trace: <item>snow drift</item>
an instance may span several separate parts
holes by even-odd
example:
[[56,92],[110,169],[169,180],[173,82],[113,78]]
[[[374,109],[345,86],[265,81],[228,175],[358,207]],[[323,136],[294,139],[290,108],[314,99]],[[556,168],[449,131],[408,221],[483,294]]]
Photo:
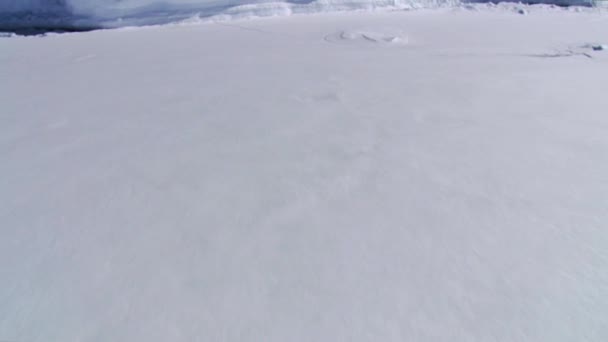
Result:
[[284,1],[250,0],[172,0],[164,1],[142,0],[91,0],[87,1],[67,0],[46,1],[42,0],[19,1],[15,0],[0,4],[0,29],[30,28],[34,27],[65,28],[112,27],[159,24],[194,18],[207,17],[218,15],[223,18],[230,17],[272,16],[285,14],[384,8],[426,8],[457,4],[460,0],[292,0]]
[[[224,19],[250,17],[285,15],[296,13],[306,13],[353,10],[367,10],[380,8],[397,9],[430,8],[458,5],[462,0],[290,0],[284,1],[252,0],[168,0],[162,1],[146,0],[5,0],[0,3],[0,31],[29,30],[83,30],[95,28],[108,28],[125,26],[161,24],[195,18],[206,18],[216,16]],[[530,2],[551,2],[561,5],[587,5],[593,0],[533,0]]]

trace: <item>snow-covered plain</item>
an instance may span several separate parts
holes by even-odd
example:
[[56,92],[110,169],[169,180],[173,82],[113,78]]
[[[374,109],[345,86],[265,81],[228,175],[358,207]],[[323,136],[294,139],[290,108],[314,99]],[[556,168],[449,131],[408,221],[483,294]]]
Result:
[[608,41],[608,16],[597,10],[575,11],[532,6],[517,14],[518,6],[477,6],[457,9],[407,12],[331,14],[99,31],[84,33],[0,39],[0,341],[604,341],[608,338],[608,52],[591,48]]

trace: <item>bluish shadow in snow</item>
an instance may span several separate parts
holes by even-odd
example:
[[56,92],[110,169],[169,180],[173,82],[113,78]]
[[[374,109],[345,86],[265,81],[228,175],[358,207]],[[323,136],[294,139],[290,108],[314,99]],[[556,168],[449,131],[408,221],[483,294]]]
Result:
[[[221,13],[233,7],[256,2],[249,0],[233,1],[235,0],[213,1],[203,0],[199,1],[177,0],[168,0],[164,2],[141,0],[70,0],[0,0],[0,32],[10,32],[25,35],[37,34],[49,32],[63,32],[86,31],[103,28],[111,28],[125,26],[152,25],[161,24],[178,21],[193,17],[206,17]],[[292,3],[303,3],[307,1],[297,0]]]
[[94,19],[82,14],[75,13],[68,0],[3,0],[0,3],[0,32],[10,32],[25,35],[30,35],[48,32],[63,32],[86,31],[101,27],[96,24]]
[[[491,2],[487,0],[283,0],[155,0],[0,0],[0,32],[11,32],[21,34],[35,34],[47,32],[68,32],[129,26],[154,25],[180,21],[192,18],[205,18],[217,15],[238,18],[258,16],[288,15],[292,13],[304,13],[351,10],[357,9],[391,8],[402,9],[452,6],[465,2]],[[524,3],[550,3],[558,5],[590,5],[592,0],[525,0]]]
[[152,25],[181,21],[192,18],[205,18],[217,15],[224,15],[228,17],[267,16],[314,12],[337,11],[356,9],[367,9],[383,7],[413,8],[418,7],[434,7],[438,4],[458,1],[456,0],[292,0],[283,1],[261,0],[166,0],[162,1],[146,0],[0,0],[0,31],[14,32],[23,34],[53,31],[57,32],[90,30],[98,28],[111,28],[127,26]]

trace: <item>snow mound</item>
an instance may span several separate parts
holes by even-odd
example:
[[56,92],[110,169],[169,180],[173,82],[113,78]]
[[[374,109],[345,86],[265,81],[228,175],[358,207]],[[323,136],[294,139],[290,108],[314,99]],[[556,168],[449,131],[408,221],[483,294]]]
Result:
[[[180,22],[197,22],[211,20],[227,20],[257,17],[282,16],[294,14],[387,9],[392,10],[450,7],[473,3],[494,5],[486,0],[294,0],[279,1],[259,0],[97,0],[1,0],[0,5],[0,31],[21,31],[25,30],[40,31],[54,30],[59,31],[86,30],[100,28],[110,28],[131,26],[153,25]],[[532,0],[525,3],[549,3],[559,5],[567,5],[588,6],[603,1],[593,0]]]
[[0,4],[0,31],[30,29],[35,28],[57,30],[69,30],[164,24],[176,22],[196,22],[202,19],[225,20],[255,17],[283,16],[294,14],[362,10],[391,9],[411,9],[445,7],[458,5],[460,0],[293,0],[273,2],[262,0],[223,0],[219,1],[199,0],[168,0],[164,1],[138,0],[91,0],[87,1],[65,0],[51,0],[20,1],[14,0]]

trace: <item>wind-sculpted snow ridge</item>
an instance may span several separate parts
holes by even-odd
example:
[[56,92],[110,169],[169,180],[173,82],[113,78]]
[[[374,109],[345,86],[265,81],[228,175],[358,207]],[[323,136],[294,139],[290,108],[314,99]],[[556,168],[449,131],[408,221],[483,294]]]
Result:
[[223,11],[216,13],[202,12],[188,18],[185,22],[197,21],[218,20],[227,20],[260,17],[279,16],[285,16],[295,14],[305,14],[330,12],[353,11],[394,10],[401,10],[430,8],[453,7],[460,4],[460,0],[359,0],[318,0],[304,3],[302,2],[271,2],[240,5],[228,8]]
[[293,0],[277,2],[270,2],[261,0],[224,0],[220,1],[198,0],[173,0],[161,2],[154,2],[146,0],[107,0],[87,1],[65,0],[34,0],[28,1],[14,0],[0,3],[0,31],[17,31],[23,33],[45,31],[67,31],[163,24],[168,23],[206,19],[221,20],[254,17],[281,16],[294,14],[359,10],[432,8],[458,5],[460,0]]
[[[279,1],[257,0],[166,0],[162,1],[146,0],[2,0],[0,4],[0,32],[15,32],[24,34],[54,31],[75,31],[132,26],[154,25],[179,22],[195,22],[211,20],[225,20],[255,17],[282,16],[294,14],[363,10],[399,10],[446,7],[452,7],[467,3],[484,3],[488,0],[295,0]],[[531,0],[526,3],[550,3],[560,5],[591,5],[596,0]]]

